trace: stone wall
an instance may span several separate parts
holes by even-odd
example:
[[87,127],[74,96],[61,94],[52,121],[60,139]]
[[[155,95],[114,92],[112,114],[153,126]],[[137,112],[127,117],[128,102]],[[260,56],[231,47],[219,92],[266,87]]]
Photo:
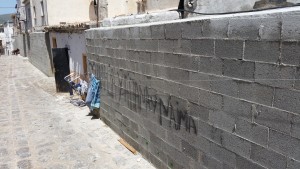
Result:
[[165,12],[156,12],[144,14],[139,14],[127,16],[121,16],[113,18],[107,18],[102,20],[101,23],[101,27],[122,26],[120,25],[130,25],[146,23],[160,22],[167,21],[175,20],[180,19],[179,15],[177,11],[167,11]]
[[89,71],[95,74],[102,81],[101,100],[101,119],[122,137],[126,140],[158,168],[204,168],[212,169],[219,168],[234,169],[295,169],[300,167],[300,91],[299,70],[300,56],[299,12],[277,12],[264,14],[259,13],[238,15],[218,16],[211,18],[197,18],[158,24],[146,24],[129,27],[118,27],[91,29],[86,32]]
[[31,33],[27,42],[28,48],[28,57],[30,62],[41,71],[48,76],[53,76],[52,68],[51,64],[52,60],[52,55],[51,50],[49,37],[49,33],[35,32],[37,33]]

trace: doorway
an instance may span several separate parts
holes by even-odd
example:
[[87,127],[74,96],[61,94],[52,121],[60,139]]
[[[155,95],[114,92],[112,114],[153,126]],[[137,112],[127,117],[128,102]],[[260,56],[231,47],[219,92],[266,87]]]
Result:
[[52,50],[54,67],[54,71],[56,86],[56,91],[59,92],[70,92],[71,90],[71,88],[68,83],[64,79],[64,77],[70,74],[69,61],[68,49],[66,48],[53,48]]
[[82,54],[82,58],[83,72],[83,76],[84,80],[88,80],[87,77],[88,77],[87,64],[87,58],[86,54]]

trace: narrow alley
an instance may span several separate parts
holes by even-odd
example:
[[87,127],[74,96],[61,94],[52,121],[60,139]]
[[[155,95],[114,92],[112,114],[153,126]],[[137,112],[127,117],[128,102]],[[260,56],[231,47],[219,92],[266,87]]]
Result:
[[118,142],[119,137],[99,119],[92,119],[92,116],[88,116],[89,112],[88,107],[80,108],[76,107],[69,103],[69,99],[68,94],[59,95],[55,93],[54,78],[47,77],[29,63],[28,59],[17,56],[1,56],[0,59],[0,95],[1,93],[0,108],[0,169],[13,169],[17,168],[28,169],[45,168],[50,169],[85,168],[96,169],[100,168],[111,169],[115,168],[134,169],[148,169],[155,168],[139,154],[135,155]]

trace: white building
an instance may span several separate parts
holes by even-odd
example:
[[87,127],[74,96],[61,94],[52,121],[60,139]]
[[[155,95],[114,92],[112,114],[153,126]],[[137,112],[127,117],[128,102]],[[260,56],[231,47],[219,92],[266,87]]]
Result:
[[3,54],[4,54],[4,52],[3,48],[6,42],[5,41],[5,36],[4,32],[0,30],[0,55]]
[[13,46],[14,39],[13,38],[14,31],[13,26],[13,22],[9,22],[9,21],[3,24],[4,28],[4,32],[0,35],[0,39],[2,40],[2,45],[4,48],[6,56],[7,55],[12,53],[10,52],[14,49]]
[[[66,33],[54,31],[50,31],[50,40],[51,48],[68,48],[69,62],[70,73],[76,73],[77,75],[81,75],[83,78],[87,71],[87,65],[85,36],[83,31],[79,31],[71,33]],[[70,29],[67,31],[71,31]]]

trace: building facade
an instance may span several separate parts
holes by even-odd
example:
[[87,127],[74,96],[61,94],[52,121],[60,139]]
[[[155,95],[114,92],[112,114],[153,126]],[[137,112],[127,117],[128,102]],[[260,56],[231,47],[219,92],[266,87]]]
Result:
[[[89,22],[91,19],[96,20],[95,14],[94,5],[92,0],[87,1],[85,0],[67,0],[63,1],[55,0],[24,0],[22,1],[18,0],[18,4],[21,15],[25,12],[27,27],[29,32],[39,31],[43,31],[44,27],[49,26],[62,24],[66,23],[83,22]],[[24,10],[21,9],[24,5]]]
[[24,5],[23,0],[17,0],[16,9],[16,10],[15,27],[17,28],[16,33],[24,33],[25,31],[26,18],[26,14],[25,3]]
[[[17,0],[17,22],[19,22],[19,27],[20,33],[17,37],[16,45],[21,51],[21,55],[29,57],[29,61],[33,64],[48,76],[52,76],[55,71],[52,63],[53,57],[52,48],[65,48],[67,43],[73,44],[71,48],[81,49],[80,58],[84,52],[85,54],[84,43],[85,44],[83,32],[71,36],[75,36],[75,38],[82,37],[78,44],[84,44],[79,46],[74,46],[74,42],[70,39],[68,34],[61,34],[61,32],[52,32],[52,36],[45,28],[50,27],[58,27],[62,25],[67,25],[79,23],[84,23],[97,20],[96,10],[94,0],[66,0],[62,1],[56,0]],[[76,54],[69,50],[70,66],[71,71],[77,71],[80,73],[82,69],[78,62],[73,60],[78,60]],[[57,46],[52,46],[52,38],[57,38]],[[40,41],[42,43],[36,43],[36,40]],[[62,42],[65,45],[61,46]],[[72,66],[76,64],[78,66]]]
[[109,0],[99,0],[99,16],[100,20],[108,17],[109,18],[128,15],[145,13],[162,11],[163,10],[177,9],[179,2],[179,0],[166,0],[162,1],[156,0]]

